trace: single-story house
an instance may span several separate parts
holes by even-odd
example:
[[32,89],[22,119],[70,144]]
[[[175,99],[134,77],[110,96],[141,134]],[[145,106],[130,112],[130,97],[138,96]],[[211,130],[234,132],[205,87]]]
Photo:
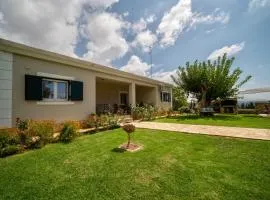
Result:
[[127,106],[134,106],[141,103],[148,104],[167,110],[172,108],[172,85],[156,80],[145,77],[132,74],[113,68],[104,66],[86,61],[31,47],[6,40],[0,38],[0,127],[10,127],[15,125],[16,118],[40,120],[47,119],[53,119],[58,121],[69,120],[81,120],[91,113],[113,112],[118,108],[124,108]]

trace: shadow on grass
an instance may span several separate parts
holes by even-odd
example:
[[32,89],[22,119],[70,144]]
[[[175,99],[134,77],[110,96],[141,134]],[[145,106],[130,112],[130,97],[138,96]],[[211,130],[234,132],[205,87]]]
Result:
[[117,153],[123,153],[127,150],[120,148],[114,148],[110,151]]

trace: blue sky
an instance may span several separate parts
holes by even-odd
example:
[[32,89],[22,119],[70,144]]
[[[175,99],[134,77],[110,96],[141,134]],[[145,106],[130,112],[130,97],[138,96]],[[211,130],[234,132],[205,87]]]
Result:
[[[145,76],[150,76],[150,66],[149,46],[151,46],[153,62],[152,69],[154,78],[165,81],[170,81],[170,75],[174,74],[179,65],[184,65],[188,61],[213,59],[225,52],[237,58],[233,66],[239,67],[244,71],[244,75],[252,75],[253,79],[246,84],[244,88],[270,87],[270,36],[270,0],[248,0],[244,1],[236,0],[147,0],[73,0],[69,1],[59,0],[55,1],[51,0],[46,1],[0,0],[0,37],[44,49],[95,62]],[[270,94],[249,95],[250,98],[264,99],[270,99]]]

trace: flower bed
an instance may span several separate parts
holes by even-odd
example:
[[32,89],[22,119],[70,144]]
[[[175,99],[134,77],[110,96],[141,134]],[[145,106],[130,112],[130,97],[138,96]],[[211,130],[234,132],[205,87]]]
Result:
[[4,157],[18,153],[24,152],[29,149],[41,148],[49,143],[62,142],[71,142],[75,138],[83,134],[91,134],[102,131],[112,129],[119,128],[122,117],[114,115],[104,115],[98,116],[92,113],[86,120],[80,121],[66,121],[62,123],[57,123],[52,120],[43,120],[39,121],[29,120],[22,120],[18,118],[16,124],[16,128],[8,129],[0,129],[0,157]]

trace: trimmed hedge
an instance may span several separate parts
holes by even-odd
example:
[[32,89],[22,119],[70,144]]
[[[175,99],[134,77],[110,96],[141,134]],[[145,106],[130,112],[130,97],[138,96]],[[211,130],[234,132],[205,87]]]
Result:
[[238,114],[257,114],[256,109],[238,109]]

